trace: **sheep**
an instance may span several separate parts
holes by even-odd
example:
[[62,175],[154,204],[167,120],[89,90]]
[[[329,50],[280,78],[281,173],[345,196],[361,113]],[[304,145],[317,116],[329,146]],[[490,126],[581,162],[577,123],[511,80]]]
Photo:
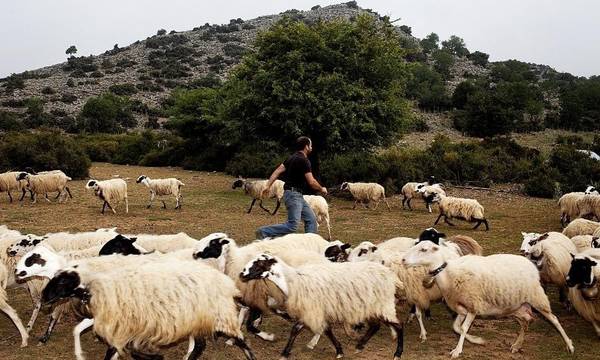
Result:
[[451,226],[455,225],[449,222],[449,218],[456,218],[464,220],[468,222],[474,222],[478,223],[472,229],[476,229],[483,223],[486,227],[486,231],[489,231],[489,226],[484,214],[484,208],[477,200],[464,198],[450,197],[437,193],[430,196],[429,198],[432,202],[436,202],[439,206],[440,214],[434,224],[435,227],[441,218],[444,217],[444,221]]
[[[150,208],[155,197],[155,196],[159,196],[172,195],[176,198],[176,204],[175,209],[181,209],[181,197],[182,199],[181,189],[185,184],[179,180],[175,178],[157,179],[151,179],[145,175],[140,175],[136,181],[136,183],[141,183],[150,189],[150,193],[151,195],[149,205],[148,203],[147,208]],[[166,210],[166,204],[162,199],[163,207]]]
[[117,236],[116,228],[102,228],[94,231],[73,233],[64,232],[54,233],[48,233],[42,236],[37,236],[29,234],[15,241],[7,250],[9,256],[21,256],[28,252],[36,246],[41,243],[45,244],[59,251],[64,251],[83,250],[92,247],[102,245]]
[[600,192],[598,191],[596,187],[592,186],[588,186],[585,191],[585,195],[600,195]]
[[570,239],[576,247],[576,253],[579,253],[589,249],[594,248],[600,247],[600,243],[599,238],[592,235],[577,235]]
[[417,190],[418,187],[428,185],[428,183],[426,182],[418,183],[420,182],[408,182],[402,187],[401,192],[403,196],[402,205],[403,209],[405,207],[405,203],[408,206],[409,210],[412,210],[411,203],[410,205],[412,199],[416,197],[421,197],[421,194],[418,193]]
[[59,170],[53,170],[55,171],[41,172],[35,175],[24,172],[20,172],[16,177],[16,181],[26,180],[26,187],[31,193],[32,199],[32,203],[37,203],[37,194],[43,194],[49,203],[48,192],[57,192],[56,200],[60,198],[65,190],[70,198],[72,199],[72,195],[67,184],[67,182],[73,179]]
[[[232,189],[235,189],[239,187],[243,188],[245,194],[251,196],[253,199],[247,213],[250,213],[256,201],[259,200],[259,206],[265,211],[269,213],[269,210],[263,206],[262,202],[265,198],[263,196],[263,191],[269,180],[247,180],[240,177],[234,181],[232,185]],[[284,192],[284,182],[280,180],[275,180],[271,186],[267,198],[276,198],[277,203],[275,208],[271,215],[274,215],[280,207]]]
[[18,191],[22,192],[21,198],[18,200],[22,201],[26,193],[26,181],[22,180],[18,182],[17,177],[21,172],[15,172],[13,171],[11,172],[0,173],[0,192],[7,192],[10,201],[12,204],[13,199],[10,191]]
[[331,230],[329,212],[329,207],[325,198],[321,196],[317,195],[304,195],[303,197],[310,207],[314,213],[316,217],[319,224],[325,222],[327,229],[328,235],[327,239],[331,241]]
[[443,188],[442,184],[436,184],[430,185],[426,184],[419,184],[416,191],[420,194],[424,201],[430,214],[432,212],[430,198],[431,200],[431,195],[435,194],[439,194],[446,195],[446,193]]
[[577,200],[577,206],[579,210],[579,217],[585,217],[595,218],[600,221],[600,195],[585,195]]
[[571,220],[580,217],[580,211],[578,205],[578,201],[586,194],[582,192],[571,192],[559,197],[558,204],[560,208],[561,214],[560,218],[562,227],[565,227]]
[[376,210],[378,206],[380,201],[384,201],[388,209],[388,210],[392,211],[389,205],[385,196],[385,191],[384,187],[376,183],[354,183],[344,182],[339,189],[342,191],[349,190],[355,200],[353,208],[354,210],[359,202],[368,207],[371,201],[375,202],[374,210]]
[[6,286],[7,288],[8,278],[9,276],[7,267],[2,263],[0,263],[0,310],[6,314],[12,321],[17,328],[20,334],[21,338],[21,347],[27,346],[28,342],[28,332],[23,325],[16,311],[8,304],[7,299]]
[[263,252],[268,252],[282,257],[294,266],[303,264],[311,260],[306,255],[299,257],[293,254],[299,251],[316,253],[325,260],[325,251],[332,245],[317,234],[290,234],[270,240],[256,241],[240,248],[235,241],[223,233],[213,233],[200,240],[194,251],[194,259],[211,260],[216,258],[221,270],[235,280],[242,294],[242,302],[250,308],[249,318],[246,322],[246,327],[249,332],[266,341],[273,341],[275,336],[258,330],[253,323],[264,313],[270,312],[272,307],[267,304],[268,297],[265,286],[259,283],[247,284],[240,282],[238,274],[250,259]]
[[[56,275],[44,290],[43,295],[44,302],[52,302],[72,296],[81,299],[81,312],[93,318],[94,332],[103,339],[121,355],[129,353],[135,358],[156,358],[160,348],[186,338],[193,338],[195,343],[190,359],[197,359],[204,349],[206,336],[223,336],[233,338],[235,345],[242,349],[247,359],[255,359],[237,324],[238,311],[234,300],[240,295],[232,280],[217,270],[193,261],[166,260],[132,266],[110,272],[91,275],[81,268],[67,268]],[[164,306],[156,306],[157,302]]]
[[590,256],[585,252],[577,255],[571,255],[572,258],[566,281],[569,288],[569,298],[575,309],[586,321],[591,322],[598,337],[600,337],[600,302],[598,299],[598,280],[600,276],[600,267],[598,266],[598,259]]
[[103,200],[103,206],[101,212],[103,215],[107,205],[116,215],[114,207],[119,202],[124,200],[126,208],[126,213],[128,213],[127,183],[122,179],[111,179],[102,181],[98,181],[93,179],[86,184],[86,189],[93,189],[96,196]]
[[458,314],[453,326],[457,331],[460,325],[461,336],[455,349],[450,354],[454,359],[462,353],[464,341],[470,326],[476,316],[515,316],[521,327],[517,340],[510,348],[513,353],[520,351],[528,323],[533,319],[532,308],[536,310],[555,326],[565,342],[570,353],[574,352],[573,344],[552,312],[549,301],[540,283],[539,272],[531,262],[522,256],[506,254],[491,255],[486,257],[473,255],[456,258],[454,253],[448,249],[425,240],[406,252],[402,261],[408,266],[427,266],[449,307]]
[[370,327],[356,345],[356,350],[361,351],[369,340],[379,329],[382,323],[391,327],[397,336],[394,360],[400,359],[403,348],[403,327],[396,314],[395,301],[395,294],[402,291],[403,285],[388,268],[376,263],[367,262],[357,263],[327,263],[312,265],[306,265],[295,268],[287,264],[281,259],[275,256],[262,253],[246,264],[239,277],[244,282],[256,282],[261,279],[268,280],[275,285],[285,298],[286,308],[290,316],[298,320],[293,327],[287,344],[280,359],[287,359],[290,355],[294,340],[305,326],[318,335],[324,333],[334,345],[338,359],[343,356],[342,347],[333,334],[331,326],[337,323],[347,326],[367,322]]
[[435,228],[427,228],[419,236],[418,242],[427,241],[431,241],[437,245],[443,245],[455,251],[458,256],[473,255],[483,255],[483,250],[479,243],[469,236],[461,235],[455,235],[446,239],[446,235],[437,231]]
[[565,236],[560,233],[555,232],[551,232],[543,235],[529,243],[531,247],[529,254],[529,259],[535,264],[539,271],[542,282],[554,284],[559,288],[559,301],[564,304],[567,309],[570,306],[567,298],[567,291],[565,276],[568,272],[571,260],[570,254],[577,252],[575,244]]
[[581,218],[579,218],[572,221],[563,229],[562,233],[566,236],[570,238],[579,235],[593,235],[596,230],[600,227],[600,222],[596,222]]

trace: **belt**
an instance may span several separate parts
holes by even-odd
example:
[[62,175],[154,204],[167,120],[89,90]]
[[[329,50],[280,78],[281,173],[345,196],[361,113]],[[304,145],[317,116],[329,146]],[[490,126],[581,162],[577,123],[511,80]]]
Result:
[[301,188],[295,187],[291,187],[291,186],[289,187],[284,187],[284,190],[294,191],[299,193],[302,194],[303,194],[303,190]]

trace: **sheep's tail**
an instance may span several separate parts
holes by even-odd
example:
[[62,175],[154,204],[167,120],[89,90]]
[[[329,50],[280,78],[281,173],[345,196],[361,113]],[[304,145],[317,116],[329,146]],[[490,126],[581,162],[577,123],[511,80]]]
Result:
[[456,236],[449,237],[446,241],[451,241],[457,245],[460,251],[462,256],[469,255],[477,255],[481,256],[483,254],[483,250],[481,246],[477,241],[472,238],[468,236],[462,235],[454,235]]

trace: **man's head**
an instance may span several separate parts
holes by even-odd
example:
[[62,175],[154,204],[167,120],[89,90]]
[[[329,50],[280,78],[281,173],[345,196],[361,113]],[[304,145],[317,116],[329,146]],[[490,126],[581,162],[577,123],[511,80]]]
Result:
[[311,153],[312,151],[312,142],[310,138],[305,136],[300,136],[296,141],[296,151],[305,151],[307,155]]

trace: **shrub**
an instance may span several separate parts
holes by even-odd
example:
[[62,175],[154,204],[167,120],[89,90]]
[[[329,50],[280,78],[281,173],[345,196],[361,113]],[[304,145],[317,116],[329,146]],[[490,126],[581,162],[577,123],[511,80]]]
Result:
[[122,97],[117,96],[111,93],[106,94],[88,99],[81,112],[78,119],[80,129],[85,132],[96,133],[100,132],[111,133],[119,132],[136,125],[135,119],[134,119],[127,99]]
[[117,84],[111,85],[108,90],[116,95],[132,95],[136,93],[137,93],[137,89],[135,85],[130,83],[126,83],[122,84]]
[[101,78],[105,76],[101,71],[95,71],[90,74],[90,77],[97,78]]
[[534,172],[532,176],[525,183],[524,190],[527,195],[535,197],[549,198],[553,198],[557,193],[558,183],[554,180],[556,177],[556,172],[551,169],[546,167],[547,168],[542,168]]
[[8,77],[4,79],[4,85],[3,85],[7,94],[12,94],[15,89],[24,89],[25,87],[25,82],[23,76],[15,74],[13,74]]
[[70,137],[54,131],[43,131],[34,133],[8,133],[0,138],[0,151],[3,155],[0,161],[0,166],[4,169],[22,169],[26,167],[31,167],[39,171],[46,170],[60,169],[69,176],[75,179],[86,178],[89,174],[90,161],[80,145]]
[[168,32],[164,29],[160,29],[158,30],[156,35],[159,36],[166,35],[167,33]]
[[45,86],[41,91],[42,94],[49,95],[55,94],[57,92],[54,89],[48,86]]
[[0,111],[0,130],[5,131],[18,131],[23,129],[24,127],[19,118],[18,114],[12,112],[4,111]]
[[77,100],[77,96],[76,96],[73,94],[68,93],[64,93],[61,98],[61,101],[64,103],[71,104]]
[[226,44],[223,49],[225,54],[226,55],[230,57],[237,58],[238,58],[244,55],[244,53],[248,50],[244,47],[236,44]]
[[75,85],[75,84],[72,78],[69,78],[66,83],[67,86],[70,87],[74,87]]

